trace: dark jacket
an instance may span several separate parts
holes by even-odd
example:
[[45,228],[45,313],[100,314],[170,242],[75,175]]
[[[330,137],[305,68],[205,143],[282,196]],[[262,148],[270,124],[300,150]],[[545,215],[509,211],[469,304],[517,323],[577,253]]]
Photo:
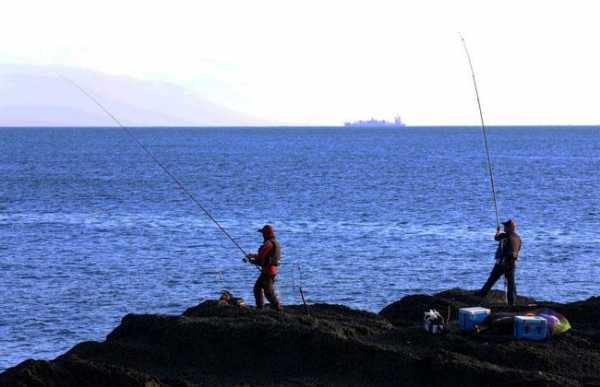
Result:
[[496,252],[496,257],[497,263],[503,264],[501,263],[513,264],[518,258],[521,246],[521,239],[517,233],[513,232],[502,232],[495,236],[495,240],[500,242],[498,248]]

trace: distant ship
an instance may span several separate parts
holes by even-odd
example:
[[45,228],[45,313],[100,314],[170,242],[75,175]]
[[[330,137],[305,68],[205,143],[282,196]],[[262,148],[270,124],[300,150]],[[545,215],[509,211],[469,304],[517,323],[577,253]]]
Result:
[[363,120],[351,122],[345,122],[344,125],[346,127],[373,128],[381,128],[386,127],[397,128],[401,128],[406,126],[401,120],[400,116],[396,116],[393,122],[391,122],[384,120],[377,120],[373,118],[369,120]]

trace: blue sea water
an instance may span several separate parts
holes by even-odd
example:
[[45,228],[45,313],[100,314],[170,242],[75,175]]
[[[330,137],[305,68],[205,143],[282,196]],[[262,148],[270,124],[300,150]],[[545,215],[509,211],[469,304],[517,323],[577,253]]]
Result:
[[[452,287],[477,288],[484,282],[493,264],[495,217],[492,205],[481,134],[478,128],[438,127],[395,129],[294,128],[194,129],[133,129],[133,133],[190,189],[246,250],[253,250],[262,242],[255,230],[264,223],[273,223],[285,252],[277,287],[284,304],[300,303],[297,288],[301,283],[310,302],[339,303],[374,311],[410,293],[431,293]],[[82,340],[102,340],[126,313],[179,313],[203,299],[216,297],[224,287],[252,302],[251,290],[257,270],[241,262],[241,253],[121,129],[38,128],[24,129],[0,128],[0,371],[30,357],[51,359]],[[600,130],[596,128],[543,128],[513,127],[488,130],[502,218],[515,217],[524,242],[516,280],[519,292],[543,299],[569,301],[600,294],[600,232]]]

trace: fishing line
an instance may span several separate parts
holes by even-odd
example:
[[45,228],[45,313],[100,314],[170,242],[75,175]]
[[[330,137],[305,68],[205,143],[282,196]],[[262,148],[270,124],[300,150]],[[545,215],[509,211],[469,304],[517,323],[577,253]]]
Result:
[[63,76],[59,77],[70,83],[79,90],[92,101],[128,134],[146,153],[177,185],[205,214],[219,229],[244,255],[244,259],[248,255],[244,249],[240,245],[227,231],[198,200],[193,193],[186,188],[176,176],[167,169],[165,165],[158,160],[150,150],[134,136],[128,128],[121,124],[121,122],[112,114],[93,96],[72,80]]
[[487,160],[487,167],[490,181],[493,203],[495,211],[496,219],[496,224],[497,228],[500,226],[499,215],[497,204],[495,184],[490,154],[487,137],[487,132],[484,121],[478,89],[476,78],[471,59],[467,46],[466,42],[462,34],[459,34],[461,40],[467,57],[471,72],[472,76],[473,84],[476,96],[479,113],[481,122],[481,126],[484,144],[486,152]]

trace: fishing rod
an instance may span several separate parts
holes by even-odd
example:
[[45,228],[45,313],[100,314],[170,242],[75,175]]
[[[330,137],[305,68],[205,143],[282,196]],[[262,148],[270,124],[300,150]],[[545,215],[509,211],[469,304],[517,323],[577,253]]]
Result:
[[298,287],[301,298],[302,301],[304,306],[306,315],[310,317],[311,317],[309,307],[305,299],[303,290],[302,281],[302,274],[301,270],[300,265],[301,264],[297,263],[297,268],[299,275],[299,285]]
[[218,228],[243,254],[245,261],[248,254],[240,245],[200,202],[191,191],[187,189],[179,179],[162,163],[155,156],[146,146],[137,139],[130,130],[126,127],[107,109],[92,95],[72,80],[63,76],[60,76],[62,79],[71,84],[78,89],[93,102],[128,134],[146,153],[178,186],[204,213]]
[[[469,51],[464,37],[459,33],[468,61],[471,72],[480,117],[483,140],[486,153],[487,166],[490,182],[492,196],[496,219],[496,229],[498,230],[500,227],[499,213],[497,204],[495,184],[489,148],[486,129],[483,116],[478,88],[476,78]],[[506,276],[504,277],[504,296],[506,303],[508,299],[507,282]],[[500,242],[500,249],[502,249],[502,243]]]
[[473,84],[476,96],[477,102],[481,123],[481,127],[483,138],[487,159],[487,166],[490,182],[492,196],[496,219],[496,227],[499,228],[500,224],[498,207],[497,205],[495,184],[489,148],[487,136],[487,132],[482,111],[479,93],[476,78],[471,59],[467,46],[466,42],[462,34],[459,34],[461,40],[467,57],[471,72],[472,76]]

